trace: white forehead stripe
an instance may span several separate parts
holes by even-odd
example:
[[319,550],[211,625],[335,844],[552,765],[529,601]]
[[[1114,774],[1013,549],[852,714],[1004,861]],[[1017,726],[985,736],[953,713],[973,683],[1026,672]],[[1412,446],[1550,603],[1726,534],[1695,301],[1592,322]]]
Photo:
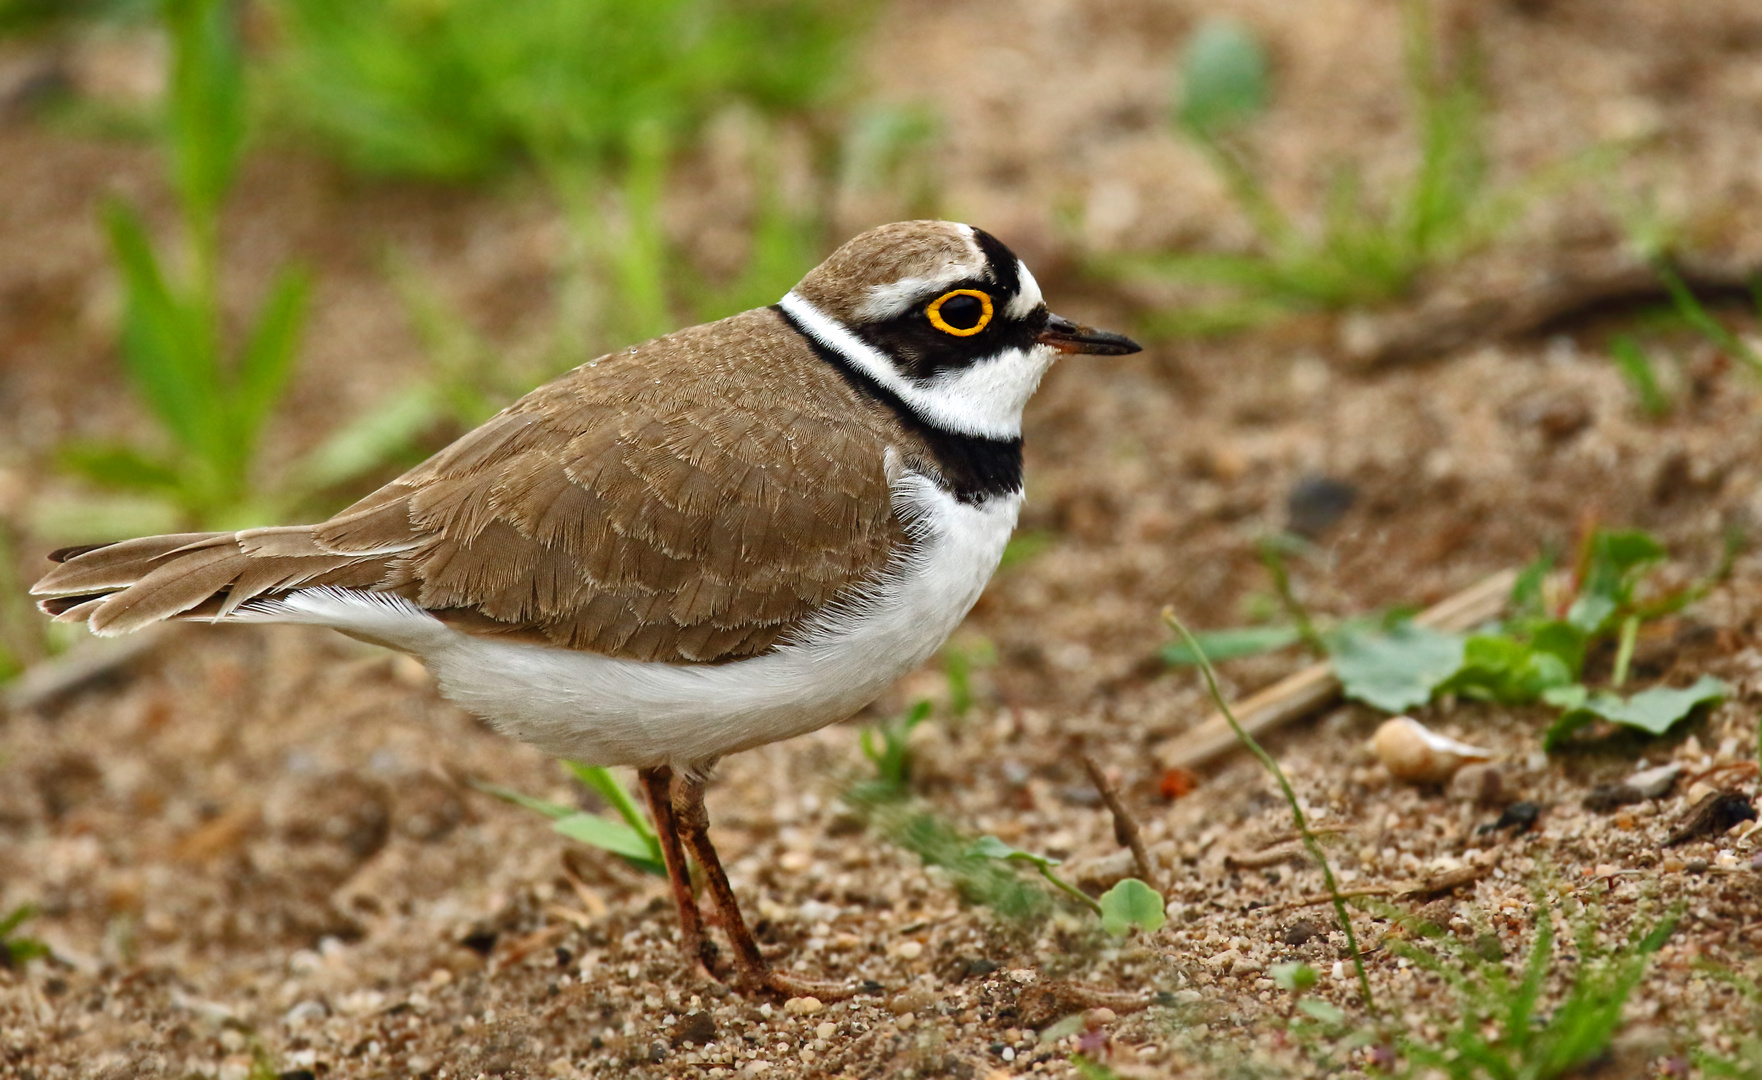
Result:
[[1022,408],[1056,355],[1049,347],[1037,346],[1025,352],[1012,348],[960,369],[943,372],[923,383],[903,375],[889,358],[791,290],[778,305],[806,333],[884,389],[895,395],[926,423],[951,432],[996,439],[1012,439],[1020,436]]
[[1024,320],[1043,304],[1043,296],[1036,280],[1024,262],[1017,259],[1017,271],[1019,282],[1018,292],[1006,309],[1006,315],[1011,319]]

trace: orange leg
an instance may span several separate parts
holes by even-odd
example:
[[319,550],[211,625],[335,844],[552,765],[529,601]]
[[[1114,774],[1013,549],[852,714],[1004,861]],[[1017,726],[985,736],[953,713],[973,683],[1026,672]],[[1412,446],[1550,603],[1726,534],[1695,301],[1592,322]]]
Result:
[[680,920],[682,933],[682,949],[690,963],[701,963],[708,974],[717,978],[717,948],[705,933],[693,890],[676,819],[671,791],[673,776],[671,768],[664,765],[638,771],[655,825]]
[[826,1001],[852,997],[854,990],[835,984],[796,979],[772,969],[764,957],[743,917],[718,855],[708,836],[709,819],[704,802],[704,781],[697,777],[681,776],[676,778],[672,796],[671,815],[679,835],[705,873],[706,883],[716,904],[722,926],[733,948],[736,982],[743,991],[769,991],[787,996],[816,996]]

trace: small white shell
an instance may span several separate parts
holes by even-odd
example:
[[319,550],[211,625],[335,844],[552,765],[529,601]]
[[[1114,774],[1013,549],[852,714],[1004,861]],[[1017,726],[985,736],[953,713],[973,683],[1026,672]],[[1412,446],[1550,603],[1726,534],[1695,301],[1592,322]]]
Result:
[[1387,720],[1378,728],[1373,740],[1373,748],[1378,758],[1393,776],[1413,783],[1444,783],[1465,763],[1489,761],[1494,755],[1492,751],[1470,745],[1435,733],[1410,717],[1400,716]]

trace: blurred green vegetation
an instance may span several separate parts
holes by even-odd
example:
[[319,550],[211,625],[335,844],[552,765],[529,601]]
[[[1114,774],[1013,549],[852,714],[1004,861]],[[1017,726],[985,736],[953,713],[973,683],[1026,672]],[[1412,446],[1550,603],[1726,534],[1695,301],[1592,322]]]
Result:
[[328,139],[342,158],[368,171],[443,179],[479,178],[502,171],[522,158],[541,167],[614,172],[621,166],[636,168],[662,144],[683,140],[726,103],[743,100],[767,115],[799,110],[823,100],[838,73],[864,5],[794,0],[521,0],[269,0],[282,36],[270,61],[285,107],[303,124]]
[[[416,457],[423,432],[468,427],[533,384],[616,345],[776,300],[823,254],[822,192],[789,192],[768,157],[779,121],[831,100],[868,5],[805,0],[674,0],[636,5],[603,0],[541,0],[509,6],[478,0],[159,0],[99,0],[62,4],[0,0],[0,32],[28,32],[81,19],[156,16],[171,48],[164,116],[143,130],[162,141],[179,214],[176,236],[158,238],[134,209],[117,202],[103,216],[126,299],[119,358],[158,435],[141,443],[106,441],[63,446],[61,464],[114,496],[51,508],[38,515],[50,532],[85,538],[180,527],[237,527],[327,511],[364,478]],[[549,341],[515,350],[490,344],[402,257],[392,253],[389,266],[433,359],[432,375],[328,436],[302,460],[270,464],[258,452],[292,376],[305,320],[309,278],[295,267],[282,270],[246,327],[233,326],[223,315],[222,212],[250,141],[264,121],[368,173],[449,183],[490,181],[523,169],[540,177],[568,231]],[[732,113],[748,121],[755,194],[745,262],[729,275],[699,273],[664,229],[663,203],[680,162],[694,150],[708,120]],[[814,184],[841,167],[855,183],[886,183],[934,128],[902,110],[873,110],[852,130],[852,154],[813,146]]]
[[[259,457],[262,434],[282,401],[292,373],[306,316],[309,275],[296,268],[282,268],[249,324],[232,334],[224,314],[221,215],[243,160],[249,124],[244,58],[234,6],[224,0],[164,0],[158,12],[171,46],[171,66],[163,126],[168,178],[176,197],[180,230],[173,243],[157,241],[138,212],[118,200],[105,207],[104,221],[125,298],[119,355],[135,393],[160,430],[148,447],[113,441],[72,443],[61,448],[63,466],[101,487],[155,500],[168,507],[175,527],[233,528],[272,522],[307,503],[314,495],[373,469],[414,431],[404,410],[378,410],[335,432],[309,456],[271,470]],[[101,533],[109,515],[102,505],[89,512],[68,514],[68,525]]]
[[1422,272],[1485,246],[1513,227],[1536,199],[1608,160],[1609,148],[1594,148],[1510,184],[1494,184],[1484,137],[1485,108],[1477,51],[1470,42],[1450,64],[1440,53],[1436,13],[1426,0],[1405,2],[1406,88],[1413,119],[1412,169],[1387,192],[1367,193],[1357,162],[1336,167],[1322,200],[1318,225],[1308,226],[1273,199],[1255,152],[1251,128],[1273,103],[1273,66],[1262,43],[1244,24],[1218,17],[1199,26],[1179,59],[1173,126],[1208,159],[1256,235],[1254,246],[1245,252],[1173,252],[1104,260],[1098,268],[1109,277],[1157,280],[1194,288],[1211,299],[1156,313],[1147,324],[1152,335],[1202,335],[1240,331],[1298,311],[1373,305],[1403,296]]
[[[755,119],[758,145],[771,145],[771,123],[831,101],[868,5],[806,0],[665,0],[635,5],[612,0],[538,0],[511,6],[484,0],[271,0],[280,40],[267,65],[278,112],[366,172],[440,180],[483,180],[523,166],[540,175],[570,230],[555,325],[538,371],[513,376],[526,385],[620,343],[657,336],[677,326],[776,301],[824,252],[816,205],[783,194],[774,170],[758,168],[749,257],[730,281],[711,282],[695,271],[664,228],[663,203],[674,168],[711,118],[739,108]],[[485,346],[431,296],[417,305],[426,337],[442,345],[443,402],[474,404],[454,419],[473,423],[509,389],[483,379]],[[429,291],[406,276],[406,293]]]

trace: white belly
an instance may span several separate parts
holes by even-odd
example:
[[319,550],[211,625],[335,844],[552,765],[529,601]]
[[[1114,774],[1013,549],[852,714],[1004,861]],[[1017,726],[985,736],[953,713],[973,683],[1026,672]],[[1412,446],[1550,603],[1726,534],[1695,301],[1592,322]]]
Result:
[[894,488],[894,506],[915,541],[912,551],[868,590],[822,616],[800,640],[758,657],[716,666],[642,662],[460,633],[400,598],[347,590],[308,590],[250,611],[247,618],[327,625],[393,644],[421,658],[435,674],[444,696],[492,722],[499,730],[557,756],[597,765],[704,765],[725,754],[801,734],[851,715],[933,654],[965,617],[997,566],[1020,509],[1020,494],[993,498],[980,505],[963,504],[921,476],[907,473]]

